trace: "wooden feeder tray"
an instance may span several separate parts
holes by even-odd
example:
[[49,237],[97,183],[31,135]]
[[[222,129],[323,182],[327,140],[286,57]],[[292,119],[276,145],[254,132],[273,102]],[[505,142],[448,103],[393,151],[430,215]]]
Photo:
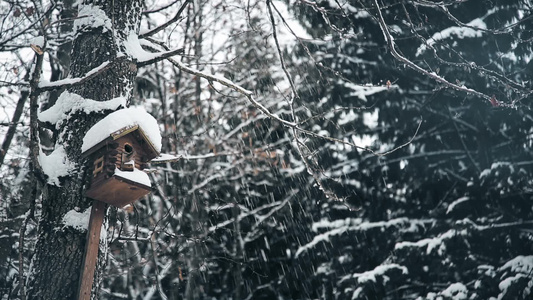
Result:
[[115,174],[101,184],[92,188],[85,193],[87,197],[104,202],[117,207],[122,207],[135,201],[151,192],[151,187],[126,179]]

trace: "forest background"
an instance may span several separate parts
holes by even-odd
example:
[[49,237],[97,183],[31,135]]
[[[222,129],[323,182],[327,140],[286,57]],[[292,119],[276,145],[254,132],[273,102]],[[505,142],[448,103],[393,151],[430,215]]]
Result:
[[[178,160],[149,166],[153,192],[129,208],[108,208],[93,297],[108,299],[530,299],[533,286],[533,111],[533,3],[528,0],[464,1],[296,0],[207,1],[203,0],[28,1],[0,1],[0,281],[0,299],[75,299],[90,203],[83,195],[85,163],[79,154],[79,141],[94,122],[124,106],[142,106],[158,120],[163,138],[163,152],[177,156]],[[56,123],[39,117],[43,111],[65,107]],[[124,98],[116,108],[86,104]],[[66,215],[77,217],[79,224],[73,224]],[[77,103],[68,93],[79,95]]]

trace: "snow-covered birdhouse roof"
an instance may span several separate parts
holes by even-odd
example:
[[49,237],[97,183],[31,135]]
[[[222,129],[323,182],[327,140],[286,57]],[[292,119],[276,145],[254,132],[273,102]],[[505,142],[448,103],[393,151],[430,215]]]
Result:
[[147,160],[158,157],[161,150],[161,140],[162,140],[157,121],[141,107],[131,107],[116,111],[108,115],[91,127],[84,137],[81,151],[83,156],[88,156],[98,150],[109,141],[116,140],[131,133],[137,132],[147,146],[145,150],[148,154]]

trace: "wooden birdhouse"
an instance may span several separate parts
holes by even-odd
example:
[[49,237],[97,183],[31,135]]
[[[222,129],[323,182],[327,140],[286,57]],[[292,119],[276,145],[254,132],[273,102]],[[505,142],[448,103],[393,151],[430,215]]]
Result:
[[82,157],[88,158],[89,180],[85,194],[94,200],[89,221],[83,267],[81,271],[78,299],[83,300],[90,300],[94,277],[94,273],[98,256],[98,247],[100,239],[101,226],[105,217],[106,203],[119,207],[122,207],[135,201],[151,191],[151,183],[147,174],[142,171],[147,163],[152,159],[158,156],[161,150],[161,137],[157,121],[142,108],[132,107],[118,110],[108,115],[90,128],[84,136],[81,148]]
[[[129,124],[125,122],[118,122],[128,124],[104,136],[98,132],[98,142],[92,142],[91,147],[82,152],[82,157],[88,157],[90,182],[85,194],[87,197],[119,207],[125,206],[150,193],[151,185],[149,177],[143,170],[148,162],[159,155],[159,149],[155,145],[151,138],[139,124]],[[105,126],[113,116],[112,114],[103,120],[104,125],[97,126],[109,130],[109,126]],[[160,139],[158,130],[157,134]]]

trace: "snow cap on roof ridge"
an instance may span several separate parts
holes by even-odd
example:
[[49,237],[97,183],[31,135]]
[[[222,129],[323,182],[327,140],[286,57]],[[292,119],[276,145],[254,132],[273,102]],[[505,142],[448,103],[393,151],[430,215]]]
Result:
[[81,151],[84,153],[116,132],[126,127],[138,125],[152,144],[156,151],[160,152],[162,144],[161,142],[162,138],[160,132],[158,124],[155,118],[148,113],[143,107],[130,107],[128,108],[118,110],[108,115],[91,127],[84,137]]

